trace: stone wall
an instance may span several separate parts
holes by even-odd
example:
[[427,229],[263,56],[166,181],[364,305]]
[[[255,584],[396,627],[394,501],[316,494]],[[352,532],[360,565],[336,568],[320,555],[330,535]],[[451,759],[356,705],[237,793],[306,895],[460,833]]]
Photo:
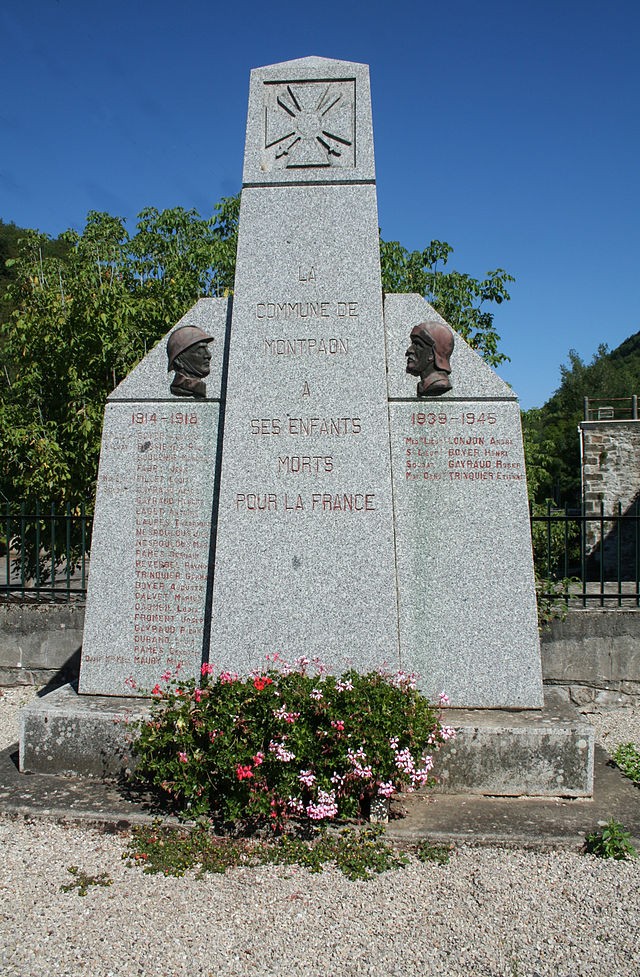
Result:
[[[582,707],[592,704],[604,707],[640,703],[640,611],[610,610],[571,610],[565,621],[555,621],[541,635],[542,666],[545,685],[560,688],[564,697]],[[13,603],[0,605],[0,686],[42,684],[77,678],[84,618],[84,605],[22,605]]]
[[77,678],[84,623],[84,604],[21,604],[12,602],[0,604],[0,685],[12,686],[37,684],[44,685],[51,681]]
[[[583,460],[582,469],[585,515],[599,514],[602,503],[606,515],[617,513],[620,503],[622,514],[627,513],[640,495],[640,420],[635,420],[612,421],[587,421],[580,424],[583,446]],[[609,533],[605,524],[604,559],[607,570],[615,571],[617,556],[617,535],[611,526]],[[600,562],[600,524],[587,522],[587,552]],[[635,526],[630,524],[622,530],[621,541],[624,561],[633,561],[635,554]]]
[[542,666],[545,685],[559,687],[566,698],[580,707],[591,705],[606,707],[640,704],[640,611],[575,609],[570,611],[564,621],[554,621],[541,635]]

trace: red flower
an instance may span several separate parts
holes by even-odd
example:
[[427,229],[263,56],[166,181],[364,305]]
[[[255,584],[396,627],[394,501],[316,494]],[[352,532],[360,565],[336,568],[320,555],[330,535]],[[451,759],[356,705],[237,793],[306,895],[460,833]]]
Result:
[[272,684],[273,680],[269,677],[256,677],[253,683],[256,690],[261,691],[268,685]]
[[162,690],[158,684],[156,684],[152,690],[152,695],[162,695]]
[[240,781],[251,778],[253,777],[253,773],[250,765],[237,765],[236,771],[237,779]]

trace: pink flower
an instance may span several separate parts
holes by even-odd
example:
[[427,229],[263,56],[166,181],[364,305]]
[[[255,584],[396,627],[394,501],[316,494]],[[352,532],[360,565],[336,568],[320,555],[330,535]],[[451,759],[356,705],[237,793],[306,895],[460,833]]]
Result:
[[305,813],[305,809],[302,801],[298,798],[294,798],[290,796],[287,802],[287,807],[296,814],[301,815]]
[[179,761],[182,763],[188,763],[188,757],[186,752],[179,752],[178,755]]
[[307,805],[306,812],[309,818],[313,820],[320,820],[332,818],[336,816],[338,812],[338,808],[335,798],[335,792],[326,792],[320,789],[318,792],[318,800],[317,804],[311,803]]
[[238,674],[225,671],[220,674],[219,680],[221,684],[227,684],[232,683],[238,680]]
[[446,706],[450,704],[450,700],[447,694],[442,690],[439,694],[439,702],[441,706]]
[[411,775],[415,773],[415,762],[408,748],[405,749],[396,753],[395,762],[396,767],[402,772]]
[[311,788],[315,784],[316,778],[311,770],[301,770],[298,776],[299,782],[304,786]]
[[244,779],[248,779],[253,777],[253,773],[250,765],[237,765],[236,772],[237,778],[240,782]]
[[254,766],[258,766],[262,764],[264,760],[264,753],[260,752],[258,752],[253,758]]
[[208,663],[202,663],[201,670],[201,675],[204,677],[213,674],[214,669],[212,664]]
[[194,699],[196,703],[199,703],[202,697],[202,690],[199,688],[195,688],[194,691]]
[[390,782],[381,782],[378,786],[378,795],[387,798],[391,797],[395,792],[395,788],[393,782],[389,781]]
[[289,712],[284,704],[278,710],[274,710],[273,714],[275,718],[283,720],[287,723],[291,724],[295,722],[295,720],[299,718],[300,713]]
[[159,685],[160,684],[156,684],[152,690],[151,694],[155,696],[160,695],[162,695],[162,690]]
[[133,690],[137,690],[137,684],[133,677],[134,676],[128,676],[124,681],[125,686],[126,686]]
[[349,679],[344,681],[340,680],[336,683],[336,691],[349,691],[353,690],[353,686],[352,681]]
[[313,700],[319,701],[323,699],[323,693],[320,689],[314,688],[310,693],[310,698],[315,699]]
[[455,729],[452,727],[444,725],[441,725],[439,730],[441,738],[445,741],[455,738],[456,734]]
[[345,727],[344,721],[342,720],[332,720],[331,722],[331,726],[338,731],[343,731]]
[[347,757],[350,762],[353,766],[359,766],[361,761],[367,759],[366,755],[362,746],[355,751],[351,749],[347,749]]
[[276,743],[278,742],[271,741],[269,745],[269,752],[274,754],[279,761],[284,762],[289,762],[295,759],[295,754],[285,748],[284,742]]
[[161,676],[161,681],[166,682],[170,681],[172,676],[172,672],[170,670],[166,670]]

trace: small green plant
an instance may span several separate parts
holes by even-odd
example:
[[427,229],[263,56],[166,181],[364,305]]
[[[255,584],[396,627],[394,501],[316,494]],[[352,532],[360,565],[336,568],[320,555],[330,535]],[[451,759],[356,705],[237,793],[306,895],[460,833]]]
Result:
[[385,842],[381,825],[359,829],[348,827],[333,835],[319,828],[311,839],[288,835],[272,839],[236,839],[214,836],[206,826],[199,826],[193,830],[156,827],[141,826],[133,829],[130,848],[122,854],[129,867],[142,866],[145,874],[161,874],[180,877],[190,869],[197,869],[197,878],[208,872],[223,873],[229,868],[241,865],[250,866],[266,864],[298,865],[313,873],[321,872],[326,864],[334,864],[349,880],[368,880],[376,874],[399,868],[408,862],[408,856]]
[[68,871],[73,877],[73,881],[60,886],[62,892],[70,892],[77,888],[77,894],[83,897],[87,895],[89,887],[94,886],[108,886],[112,885],[112,880],[107,873],[101,873],[98,875],[90,875],[77,866],[73,865],[68,867]]
[[569,587],[577,582],[576,578],[565,578],[557,580],[537,576],[535,581],[538,616],[538,624],[540,631],[555,619],[564,621],[567,615],[571,593]]
[[442,865],[448,864],[454,847],[450,845],[433,845],[427,841],[423,841],[417,846],[416,853],[416,857],[423,862],[431,862]]
[[640,786],[640,751],[632,742],[624,744],[620,744],[612,754],[612,758],[623,773],[633,781],[636,785]]
[[362,675],[352,670],[340,676],[329,675],[321,664],[301,658],[291,667],[276,655],[268,659],[267,671],[246,678],[224,671],[215,679],[211,665],[203,665],[200,685],[192,679],[181,683],[167,672],[152,691],[151,715],[135,725],[136,779],[155,789],[166,806],[189,818],[207,817],[221,827],[268,824],[279,833],[290,819],[318,825],[324,821],[359,818],[367,813],[371,800],[433,784],[433,754],[454,732],[441,723],[440,711],[417,690],[414,677],[401,672],[393,674],[381,669]]
[[595,832],[586,836],[585,851],[598,857],[619,860],[629,859],[637,857],[637,852],[631,842],[631,836],[624,826],[611,818],[600,832]]

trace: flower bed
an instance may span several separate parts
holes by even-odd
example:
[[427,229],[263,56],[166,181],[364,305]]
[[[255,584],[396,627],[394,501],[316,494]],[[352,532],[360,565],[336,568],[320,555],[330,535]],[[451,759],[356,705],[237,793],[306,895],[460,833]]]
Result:
[[[454,732],[442,724],[440,708],[433,705],[417,690],[414,676],[379,669],[363,675],[352,670],[340,676],[329,675],[322,665],[300,657],[292,667],[276,655],[268,657],[265,670],[245,678],[225,671],[214,677],[212,665],[203,664],[200,684],[164,674],[164,684],[154,687],[151,716],[136,726],[137,778],[157,789],[172,808],[189,817],[208,816],[220,822],[270,823],[278,830],[291,818],[318,822],[367,816],[371,800],[434,784],[434,752]],[[443,693],[439,706],[447,702]]]

